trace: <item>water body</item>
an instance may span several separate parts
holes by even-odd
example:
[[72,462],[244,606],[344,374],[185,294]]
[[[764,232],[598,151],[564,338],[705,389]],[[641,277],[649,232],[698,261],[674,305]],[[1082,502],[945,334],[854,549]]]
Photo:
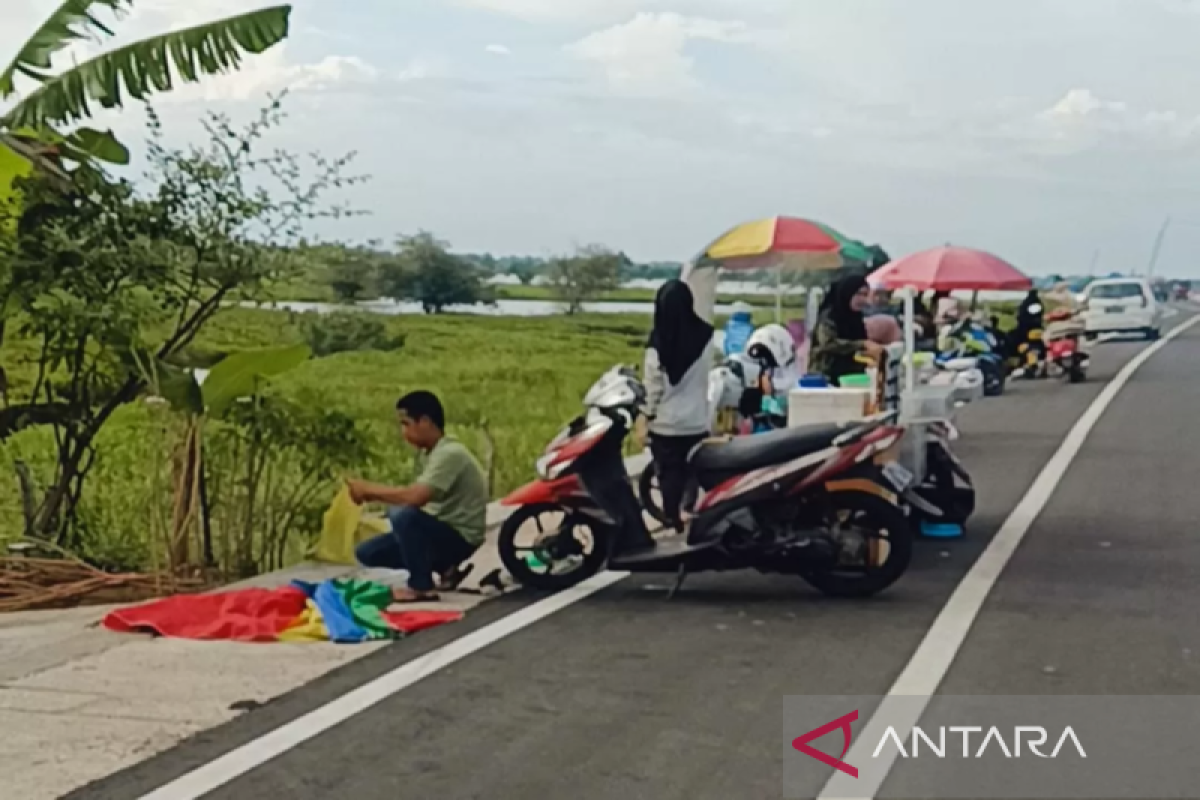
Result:
[[[249,307],[262,307],[299,312],[327,313],[354,308],[364,311],[388,315],[423,314],[423,309],[419,303],[386,299],[359,302],[353,306],[319,302],[283,301],[268,303],[244,303]],[[563,304],[548,300],[517,300],[505,299],[491,305],[451,306],[446,309],[450,313],[486,316],[548,316],[563,313]],[[592,313],[653,313],[653,302],[600,302],[584,304],[584,311]],[[718,286],[718,294],[773,296],[776,290],[773,286],[750,282],[722,281]],[[981,301],[1003,301],[1021,297],[1024,292],[980,292]],[[656,289],[663,281],[638,280],[622,284],[622,288]],[[794,299],[805,297],[806,291],[803,287],[796,287],[784,293]],[[718,304],[715,310],[718,315],[732,313],[732,304]],[[955,294],[969,300],[971,292],[956,292]],[[493,282],[507,283],[501,280]]]

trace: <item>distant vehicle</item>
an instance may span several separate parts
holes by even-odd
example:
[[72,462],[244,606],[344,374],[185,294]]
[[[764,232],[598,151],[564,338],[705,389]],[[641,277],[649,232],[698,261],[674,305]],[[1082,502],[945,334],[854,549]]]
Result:
[[1083,315],[1088,335],[1092,336],[1105,333],[1128,334],[1141,334],[1152,340],[1160,337],[1163,318],[1163,310],[1148,281],[1137,278],[1098,279],[1087,286],[1080,297],[1084,306]]

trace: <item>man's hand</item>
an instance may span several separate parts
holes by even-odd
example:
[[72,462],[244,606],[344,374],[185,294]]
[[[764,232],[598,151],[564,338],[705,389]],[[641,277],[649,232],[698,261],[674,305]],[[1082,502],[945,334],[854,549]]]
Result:
[[351,498],[355,504],[360,505],[371,501],[371,484],[365,481],[355,479],[347,480],[347,486]]

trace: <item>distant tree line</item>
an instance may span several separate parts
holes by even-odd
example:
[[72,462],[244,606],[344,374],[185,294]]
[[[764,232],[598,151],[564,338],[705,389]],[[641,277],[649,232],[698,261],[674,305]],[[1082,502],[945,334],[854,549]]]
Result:
[[[516,274],[526,285],[540,275],[569,313],[577,313],[587,301],[618,287],[627,274],[648,277],[624,255],[601,245],[587,245],[574,254],[550,258],[452,254],[448,243],[425,231],[399,237],[390,248],[378,240],[360,246],[334,243],[305,245],[300,252],[306,266],[302,273],[312,282],[326,286],[339,301],[351,303],[370,298],[383,297],[420,303],[426,313],[441,313],[451,306],[487,304],[495,301],[495,288],[486,281],[497,274]],[[655,266],[668,277],[679,273],[662,265]]]
[[[428,232],[400,236],[390,247],[377,239],[364,245],[324,244],[306,246],[304,253],[308,266],[303,272],[311,282],[328,287],[339,301],[351,302],[380,297],[419,302],[427,313],[440,313],[450,306],[494,303],[496,290],[487,280],[500,275],[514,275],[526,286],[540,278],[572,314],[582,309],[584,303],[631,280],[662,281],[679,276],[683,266],[680,262],[635,262],[624,253],[601,245],[588,245],[567,256],[499,256],[488,253],[452,254],[449,244]],[[870,247],[871,259],[868,263],[847,265],[850,270],[871,271],[889,262],[889,255],[878,245]],[[744,273],[740,279],[753,283],[775,283],[776,275],[770,270]],[[828,276],[800,276],[798,285],[814,280],[823,284]]]

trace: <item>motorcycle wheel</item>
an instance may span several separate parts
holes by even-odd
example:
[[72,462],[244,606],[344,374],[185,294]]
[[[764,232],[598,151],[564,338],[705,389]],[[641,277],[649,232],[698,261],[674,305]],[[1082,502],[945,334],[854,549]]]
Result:
[[1086,382],[1086,372],[1081,364],[1076,360],[1071,365],[1068,371],[1068,379],[1070,383],[1075,384]]
[[864,535],[884,542],[888,549],[882,564],[851,573],[839,571],[838,567],[807,571],[801,575],[812,586],[828,596],[847,598],[860,598],[872,596],[887,589],[905,573],[911,561],[914,537],[908,520],[901,509],[876,495],[860,491],[833,492],[829,496],[829,521],[839,520],[842,525],[849,524],[856,528],[862,528]]
[[997,362],[980,362],[985,365],[981,367],[984,377],[984,395],[987,397],[997,397],[1003,395],[1005,388],[1005,382],[1006,378],[1002,366]]
[[[572,587],[597,574],[607,560],[608,531],[597,523],[580,515],[572,513],[555,504],[534,504],[519,507],[502,524],[498,535],[497,546],[502,564],[517,583],[526,587],[547,591],[557,591]],[[532,521],[536,523],[539,534],[531,546],[518,545],[518,536],[525,525]],[[556,534],[546,538],[546,527],[540,520],[545,515],[561,517]],[[580,528],[586,529],[590,539],[590,550],[575,536]],[[565,572],[556,572],[560,561],[574,560],[574,568]]]
[[668,525],[662,509],[658,478],[655,462],[651,461],[643,471],[638,481],[638,499],[645,512],[656,522],[664,526]]

